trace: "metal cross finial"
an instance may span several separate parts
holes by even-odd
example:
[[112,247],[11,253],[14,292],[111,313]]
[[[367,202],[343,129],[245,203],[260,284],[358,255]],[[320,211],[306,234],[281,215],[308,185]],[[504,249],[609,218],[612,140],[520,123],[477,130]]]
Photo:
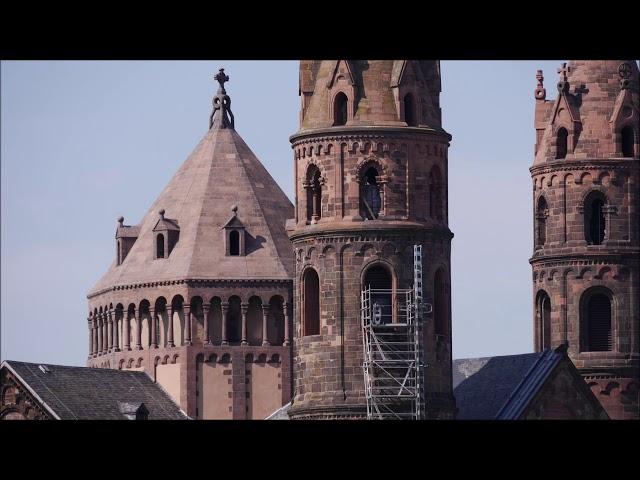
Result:
[[229,81],[229,76],[224,73],[224,68],[220,68],[218,73],[214,76],[214,79],[219,82],[220,88],[223,93],[224,91],[224,83]]
[[564,61],[561,68],[557,70],[558,74],[562,74],[562,80],[563,82],[567,82],[567,72],[568,74],[571,70],[571,67],[566,65],[568,64],[565,62]]

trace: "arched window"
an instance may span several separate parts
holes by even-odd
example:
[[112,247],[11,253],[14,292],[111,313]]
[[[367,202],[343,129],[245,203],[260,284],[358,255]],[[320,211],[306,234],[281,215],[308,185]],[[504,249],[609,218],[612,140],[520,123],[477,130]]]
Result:
[[568,133],[565,128],[561,128],[557,131],[556,150],[556,159],[564,159],[567,154],[568,137]]
[[434,166],[431,170],[429,177],[429,210],[431,218],[441,221],[443,220],[443,200],[442,202],[443,192],[442,177],[438,167]]
[[164,235],[162,234],[158,234],[156,238],[156,258],[164,258]]
[[536,216],[537,225],[536,226],[536,246],[540,247],[544,245],[546,241],[546,220],[548,213],[548,206],[545,197],[540,197],[538,201]]
[[375,167],[369,167],[364,173],[360,181],[361,192],[360,197],[360,208],[362,217],[371,220],[378,218],[381,208],[381,196],[380,187],[376,178],[380,175]]
[[348,117],[348,97],[343,93],[341,92],[336,95],[334,103],[334,126],[345,125],[347,121]]
[[595,245],[601,245],[605,237],[606,220],[604,211],[605,199],[603,195],[599,192],[592,192],[586,199],[584,207],[584,215],[585,237],[588,244]]
[[625,126],[621,131],[621,143],[622,155],[625,157],[634,157],[634,132],[632,126]]
[[434,279],[434,303],[433,307],[434,319],[434,335],[443,337],[447,335],[448,327],[448,305],[446,291],[446,279],[444,270],[441,268],[437,270]]
[[392,300],[393,294],[392,277],[388,269],[381,265],[374,265],[366,271],[363,282],[363,289],[370,288],[371,290],[372,321],[375,323],[381,323],[385,324],[393,322],[393,304]]
[[236,230],[232,230],[229,235],[230,247],[229,254],[232,256],[238,256],[240,253],[240,241],[239,232]]
[[582,337],[583,341],[583,351],[612,351],[612,343],[611,300],[607,294],[599,292],[588,295],[584,304],[582,313],[584,318],[582,323],[583,333]]
[[538,328],[539,336],[538,341],[539,349],[542,350],[551,348],[551,307],[550,298],[546,292],[540,291],[536,298],[536,316],[538,324]]
[[317,273],[314,269],[310,268],[305,271],[303,279],[303,311],[304,315],[303,324],[303,336],[316,335],[320,335],[320,318],[319,285],[319,278]]
[[314,165],[312,165],[307,174],[307,182],[306,186],[307,194],[307,220],[316,223],[321,217],[321,213],[322,187],[320,170]]
[[415,126],[417,125],[415,112],[413,95],[409,92],[404,98],[404,117],[406,122],[408,126]]
[[117,263],[119,266],[122,262],[121,251],[121,242],[122,241],[118,240],[117,245]]

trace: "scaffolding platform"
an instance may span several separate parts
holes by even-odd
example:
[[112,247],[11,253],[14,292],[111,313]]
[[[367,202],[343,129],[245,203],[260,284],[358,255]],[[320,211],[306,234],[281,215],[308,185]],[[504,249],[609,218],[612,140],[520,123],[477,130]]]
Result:
[[402,290],[374,289],[367,285],[361,292],[361,313],[364,360],[363,367],[368,419],[422,419],[424,412],[424,394],[422,384],[423,367],[422,326],[422,312],[427,310],[432,306],[422,303],[422,246],[417,244],[414,248],[414,284],[412,289]]

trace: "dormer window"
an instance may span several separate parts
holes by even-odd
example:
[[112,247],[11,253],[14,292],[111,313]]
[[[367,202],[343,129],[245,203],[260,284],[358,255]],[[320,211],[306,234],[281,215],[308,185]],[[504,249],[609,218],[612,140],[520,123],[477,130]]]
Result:
[[165,258],[164,251],[164,244],[165,240],[163,234],[158,234],[156,237],[156,258]]
[[336,95],[334,103],[334,126],[346,125],[348,116],[348,97],[343,93],[341,92]]
[[229,235],[230,247],[230,255],[233,256],[239,256],[240,252],[240,235],[238,231],[236,230],[232,230]]
[[225,251],[227,256],[245,256],[245,228],[243,224],[237,216],[237,206],[233,206],[232,209],[233,214],[232,216],[223,227],[225,240]]
[[139,227],[135,226],[130,226],[124,225],[124,217],[120,216],[118,220],[119,225],[116,232],[117,250],[117,256],[116,261],[117,265],[121,265],[138,237],[139,231]]
[[557,131],[556,150],[556,159],[562,159],[566,158],[567,153],[568,149],[568,133],[565,128],[561,128]]
[[415,111],[414,106],[414,102],[413,95],[409,92],[404,98],[404,115],[407,126],[417,126]]
[[179,239],[179,235],[180,229],[177,220],[165,218],[165,210],[161,209],[159,212],[160,218],[153,229],[155,240],[155,258],[158,259],[168,258]]

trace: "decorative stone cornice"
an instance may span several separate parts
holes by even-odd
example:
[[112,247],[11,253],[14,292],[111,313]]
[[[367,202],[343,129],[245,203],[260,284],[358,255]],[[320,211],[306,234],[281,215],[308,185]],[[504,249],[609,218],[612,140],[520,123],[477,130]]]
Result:
[[390,226],[381,225],[379,230],[363,225],[363,228],[349,228],[341,229],[337,228],[311,229],[299,229],[289,236],[292,242],[297,243],[310,239],[314,243],[347,243],[367,241],[392,241],[396,240],[403,241],[407,240],[407,234],[411,234],[422,237],[426,235],[438,237],[447,240],[451,240],[454,235],[447,227],[427,227],[413,226],[402,227],[394,225]]
[[354,126],[350,127],[342,127],[338,129],[334,127],[328,128],[300,131],[288,138],[292,144],[292,148],[302,144],[321,141],[344,141],[360,139],[388,139],[390,134],[395,138],[411,140],[425,136],[444,136],[449,142],[453,137],[443,129],[436,129],[428,127],[394,127],[374,126],[370,127],[364,126]]
[[181,280],[171,280],[154,282],[118,285],[106,288],[88,295],[87,298],[91,299],[108,292],[124,290],[147,288],[153,288],[165,286],[178,285],[186,286],[187,288],[198,287],[228,287],[229,285],[248,284],[279,284],[284,285],[293,283],[293,279],[185,279]]
[[529,168],[532,176],[562,171],[587,170],[607,169],[608,170],[629,170],[640,169],[640,160],[636,159],[585,159],[581,160],[565,160],[537,165],[535,165]]
[[543,268],[577,266],[610,265],[628,265],[629,257],[636,258],[640,252],[640,248],[635,251],[624,254],[616,253],[609,254],[600,252],[596,255],[589,255],[569,254],[549,256],[542,258],[530,258],[529,263],[535,268]]

